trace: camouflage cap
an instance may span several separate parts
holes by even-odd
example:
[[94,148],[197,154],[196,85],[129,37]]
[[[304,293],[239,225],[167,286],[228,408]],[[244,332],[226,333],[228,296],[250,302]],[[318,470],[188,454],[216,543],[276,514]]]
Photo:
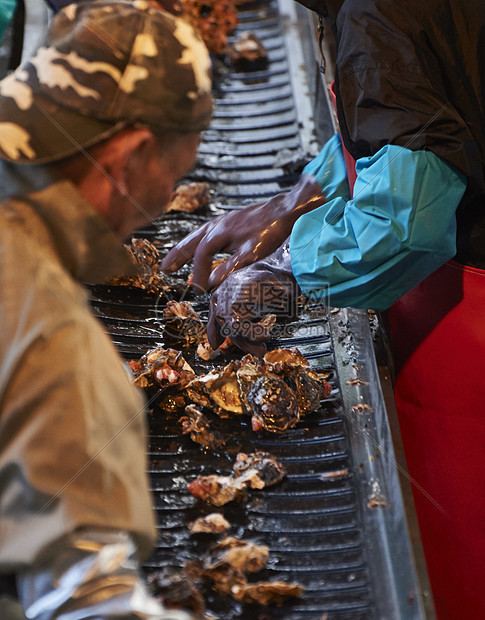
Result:
[[148,127],[155,133],[174,131],[184,133],[199,132],[209,125],[212,109],[210,57],[202,40],[186,21],[155,8],[144,0],[98,1],[69,5],[53,18],[45,42],[31,59],[0,82],[0,157],[18,163],[48,163],[75,153],[82,147],[88,147],[131,125]]

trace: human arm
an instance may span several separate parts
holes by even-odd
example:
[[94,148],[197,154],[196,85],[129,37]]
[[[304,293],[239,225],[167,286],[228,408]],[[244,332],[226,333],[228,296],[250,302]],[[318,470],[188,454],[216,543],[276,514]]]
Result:
[[[209,222],[189,235],[167,254],[162,263],[162,269],[167,272],[173,272],[193,258],[194,262],[194,286],[204,290],[218,286],[228,275],[271,254],[285,241],[298,217],[320,206],[340,192],[347,183],[344,163],[342,158],[339,137],[336,135],[327,142],[315,160],[319,163],[316,167],[311,161],[304,170],[297,185],[288,193],[279,194],[266,202],[253,205],[244,209],[230,212]],[[210,273],[212,258],[217,252],[232,252],[231,257]]]
[[[121,540],[117,550],[127,568],[126,575],[114,562],[106,573],[115,583],[122,575],[124,582],[123,591],[130,600],[129,590],[139,591],[136,569],[151,550],[156,535],[153,507],[146,471],[146,439],[143,397],[133,386],[113,345],[87,308],[84,291],[63,273],[46,242],[40,243],[10,221],[10,228],[2,220],[0,275],[9,299],[1,303],[3,336],[0,346],[1,358],[0,387],[2,402],[0,414],[0,570],[15,573],[19,584],[29,584],[23,601],[32,611],[30,617],[37,618],[33,610],[42,608],[42,614],[52,613],[53,585],[63,605],[64,585],[76,592],[78,604],[85,592],[80,583],[59,584],[56,580],[64,570],[67,575],[80,574],[75,567],[80,557],[76,541],[80,532],[108,532],[111,538],[98,541],[103,556],[109,555],[114,532]],[[103,580],[94,579],[88,587],[105,595]],[[39,236],[43,229],[29,212]],[[35,607],[34,594],[39,594],[39,607]],[[96,554],[94,542],[89,549]]]
[[122,620],[190,620],[191,616],[183,611],[164,609],[148,592],[140,575],[136,547],[129,533],[102,529],[78,530],[58,543],[54,559],[42,565],[33,566],[17,576],[17,587],[20,601],[29,620],[59,620],[75,618],[97,618]]
[[389,306],[404,293],[454,255],[456,232],[455,211],[466,186],[464,178],[431,152],[412,152],[400,147],[386,147],[372,158],[361,159],[357,164],[357,180],[352,201],[346,196],[337,198],[320,208],[299,218],[290,237],[288,253],[285,245],[265,261],[260,261],[230,276],[212,295],[208,332],[212,346],[220,345],[221,334],[229,335],[244,350],[261,353],[264,349],[264,335],[249,326],[269,310],[263,292],[275,289],[289,306],[299,290],[330,305],[381,309]]
[[[127,374],[100,327],[87,316],[81,320],[50,332],[53,323],[47,320],[46,331],[51,337],[39,338],[22,351],[23,342],[16,343],[21,356],[2,407],[2,456],[0,460],[0,474],[2,478],[2,511],[0,565],[10,567],[16,574],[20,601],[28,618],[35,620],[60,620],[74,617],[137,620],[189,620],[189,614],[165,611],[145,588],[140,570],[141,560],[152,547],[153,508],[146,480],[144,414],[143,400],[131,384]],[[85,366],[89,359],[92,372]]]
[[372,157],[358,159],[356,166],[357,175],[353,199],[337,198],[323,210],[317,210],[297,222],[292,232],[290,242],[291,261],[293,272],[303,292],[335,306],[351,306],[361,308],[385,309],[447,260],[454,256],[456,249],[456,210],[466,188],[465,177],[429,151],[411,151],[400,146],[387,145]]

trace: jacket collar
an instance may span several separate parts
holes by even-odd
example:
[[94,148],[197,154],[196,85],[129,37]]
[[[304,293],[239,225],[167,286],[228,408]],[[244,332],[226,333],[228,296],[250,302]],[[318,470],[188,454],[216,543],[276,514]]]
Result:
[[84,199],[73,183],[59,176],[55,168],[51,166],[16,165],[0,160],[0,177],[2,181],[0,188],[0,202],[9,201],[12,207],[17,199],[27,205],[40,217],[47,229],[52,242],[52,247],[63,265],[77,281],[88,283],[102,283],[114,275],[129,275],[136,273],[136,269],[123,245],[88,201]]

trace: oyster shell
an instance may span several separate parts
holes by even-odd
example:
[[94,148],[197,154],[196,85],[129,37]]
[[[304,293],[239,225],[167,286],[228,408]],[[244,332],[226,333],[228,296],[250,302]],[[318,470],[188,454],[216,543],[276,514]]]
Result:
[[201,533],[209,533],[216,534],[230,529],[231,525],[220,513],[211,513],[207,515],[199,518],[189,524],[189,530],[192,534]]
[[280,581],[248,583],[243,584],[237,583],[232,588],[231,593],[235,599],[244,603],[251,604],[258,603],[262,605],[267,605],[271,604],[280,605],[284,603],[288,597],[301,597],[305,588],[299,584],[287,583]]
[[167,208],[167,212],[172,211],[192,212],[196,210],[200,207],[208,203],[210,199],[210,185],[206,182],[192,182],[188,183],[183,183],[177,186],[172,193]]
[[215,475],[200,476],[187,485],[187,490],[197,498],[216,506],[222,506],[234,500],[243,499],[247,496],[247,487],[243,479],[238,480],[231,476],[223,476]]
[[133,262],[138,267],[138,273],[132,276],[119,275],[110,279],[107,283],[111,285],[122,286],[130,286],[143,289],[147,292],[157,294],[164,292],[171,295],[172,293],[181,294],[183,290],[182,284],[175,278],[168,276],[161,271],[159,266],[160,256],[158,249],[147,239],[141,238],[132,238],[130,245],[124,245],[130,255]]
[[185,345],[196,344],[203,341],[206,337],[206,333],[204,325],[190,302],[178,301],[172,301],[167,302],[163,312],[164,322],[164,329],[163,331],[165,339],[169,342]]
[[229,56],[235,68],[240,71],[258,71],[264,69],[268,63],[268,57],[267,52],[261,40],[253,33],[247,32],[243,32],[238,35],[237,39],[233,44],[229,46],[228,51]]
[[187,490],[196,497],[216,506],[221,506],[233,500],[245,498],[247,488],[259,489],[276,484],[282,480],[286,474],[284,468],[275,457],[268,453],[262,452],[258,452],[250,454],[239,453],[234,464],[232,474],[226,476],[214,475],[200,476],[187,485]]
[[134,376],[133,381],[138,387],[145,389],[153,387],[162,388],[171,388],[182,389],[195,377],[195,373],[183,357],[181,352],[174,349],[158,346],[144,354],[138,361],[133,360],[127,363]]
[[147,584],[150,591],[153,595],[161,604],[170,609],[180,609],[189,610],[194,613],[196,618],[201,618],[205,611],[205,603],[202,594],[194,581],[185,571],[172,567],[164,567],[159,570],[152,572],[147,576]]
[[203,564],[205,571],[212,570],[222,565],[227,564],[239,571],[246,572],[255,572],[262,569],[266,565],[269,555],[269,550],[267,546],[260,545],[242,540],[229,535],[216,545],[204,559]]
[[191,439],[205,448],[215,449],[224,446],[226,440],[221,434],[216,431],[212,431],[209,419],[193,404],[189,404],[185,408],[186,415],[180,418],[178,422],[182,424],[182,434],[190,434]]
[[136,263],[152,267],[157,267],[158,265],[160,256],[158,250],[148,239],[138,238],[132,238],[130,247],[128,248]]
[[243,414],[243,409],[242,402],[240,397],[236,371],[239,366],[240,362],[232,361],[222,369],[215,369],[205,375],[197,377],[190,382],[186,388],[186,394],[189,400],[201,405],[213,409],[220,417],[229,417],[230,414]]
[[294,378],[295,384],[295,389],[297,396],[300,415],[303,415],[318,408],[321,400],[328,397],[331,391],[331,385],[320,375],[312,371],[299,372]]
[[239,453],[236,458],[236,461],[233,467],[234,476],[239,479],[243,480],[248,487],[252,488],[261,489],[267,486],[271,486],[279,482],[285,477],[286,473],[284,467],[274,456],[269,453],[259,451],[251,454]]
[[252,415],[251,423],[254,431],[267,430],[271,432],[283,433],[289,428],[293,427],[300,420],[300,414],[297,396],[282,378],[264,375],[256,379],[247,393],[245,398]]

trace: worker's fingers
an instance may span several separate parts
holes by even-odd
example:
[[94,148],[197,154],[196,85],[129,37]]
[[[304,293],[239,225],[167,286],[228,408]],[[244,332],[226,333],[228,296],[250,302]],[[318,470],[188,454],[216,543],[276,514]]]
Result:
[[214,314],[210,314],[206,328],[208,341],[212,349],[215,350],[224,342],[225,338],[221,334],[219,330],[220,325],[217,319]]
[[162,271],[169,273],[174,272],[187,263],[192,259],[201,241],[207,233],[209,228],[212,227],[213,223],[209,222],[188,235],[172,249],[168,253],[164,258],[161,264]]
[[215,268],[210,274],[208,280],[208,288],[211,289],[218,287],[229,275],[238,270],[253,263],[254,261],[254,253],[251,245],[251,249],[247,250],[242,249],[238,251],[229,258]]
[[201,291],[206,291],[208,287],[209,277],[211,273],[213,259],[214,255],[225,250],[228,242],[228,232],[226,227],[222,223],[220,227],[216,226],[208,232],[200,242],[194,254],[193,261],[193,276],[192,285],[194,289]]

